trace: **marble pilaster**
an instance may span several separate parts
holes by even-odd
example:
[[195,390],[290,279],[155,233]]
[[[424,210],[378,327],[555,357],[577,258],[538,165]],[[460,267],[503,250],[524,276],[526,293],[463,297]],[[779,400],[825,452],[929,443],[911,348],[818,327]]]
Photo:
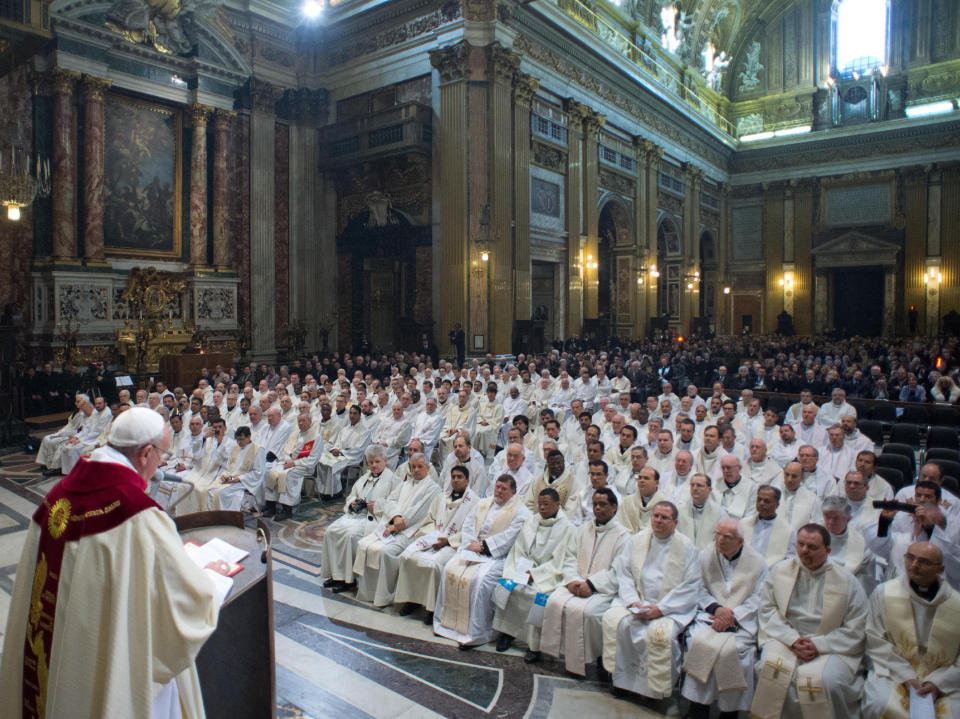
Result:
[[[465,150],[468,129],[467,84],[469,77],[469,46],[465,41],[455,45],[430,52],[430,61],[438,76],[438,122],[434,138],[434,152],[439,162],[437,177],[443,179],[439,202],[439,226],[434,263],[435,276],[434,341],[440,347],[449,348],[448,332],[459,322],[467,331],[468,323],[468,250],[469,236],[467,230],[467,156]],[[473,338],[467,337],[468,348]]]
[[193,124],[190,174],[189,219],[190,264],[194,268],[208,267],[207,246],[207,158],[206,125],[212,109],[203,105],[195,104],[189,109]]
[[[699,259],[700,219],[700,192],[704,175],[700,168],[687,164],[685,170],[686,195],[684,204],[683,249],[684,259],[681,268],[681,278],[680,293],[681,297],[680,308],[680,326],[683,333],[689,333],[694,315],[699,313],[699,284],[691,277],[698,267]],[[693,288],[688,288],[687,284],[692,284]]]
[[513,259],[515,294],[514,319],[527,320],[531,315],[531,267],[529,230],[530,224],[530,164],[531,158],[530,135],[530,117],[532,100],[539,87],[540,79],[518,72],[514,76],[513,110],[514,196],[515,227],[514,232],[514,255]]
[[251,348],[254,359],[272,359],[276,355],[275,332],[275,301],[274,288],[275,272],[275,104],[282,94],[281,89],[253,77],[250,82],[251,113],[250,118],[250,270],[252,329]]
[[52,73],[54,96],[54,134],[52,171],[53,195],[53,236],[54,256],[56,261],[74,261],[77,255],[76,220],[76,150],[75,105],[74,92],[79,73],[57,68]]
[[[599,264],[598,236],[599,210],[597,199],[597,192],[599,185],[599,167],[598,146],[599,134],[606,121],[606,116],[591,109],[584,121],[583,152],[583,177],[582,181],[583,203],[583,223],[585,239],[584,253],[586,257],[592,256],[592,263]],[[599,277],[599,269],[588,265],[584,275],[584,318],[597,319],[599,314],[598,303]]]
[[589,112],[589,108],[574,100],[568,98],[563,106],[568,116],[568,161],[565,205],[566,211],[566,227],[568,234],[567,267],[568,281],[568,291],[566,303],[566,324],[561,329],[561,336],[566,337],[582,335],[584,312],[583,302],[584,290],[584,272],[585,254],[582,250],[581,239],[583,226],[582,215],[583,147],[583,131],[584,121]]
[[105,129],[104,102],[105,94],[111,85],[110,81],[92,77],[85,77],[82,82],[82,87],[85,104],[84,145],[85,152],[84,175],[84,255],[86,262],[100,263],[104,261],[104,139]]
[[233,271],[230,258],[229,235],[229,198],[228,155],[231,125],[237,114],[233,111],[217,110],[214,119],[213,201],[212,205],[213,217],[213,263],[218,271]]

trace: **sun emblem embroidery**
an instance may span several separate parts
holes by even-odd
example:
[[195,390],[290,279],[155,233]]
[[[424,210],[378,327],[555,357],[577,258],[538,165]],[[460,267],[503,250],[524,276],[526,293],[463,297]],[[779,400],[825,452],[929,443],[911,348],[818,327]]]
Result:
[[48,528],[51,536],[56,539],[63,535],[67,527],[70,518],[71,508],[70,502],[65,498],[61,498],[55,502],[49,513],[48,520]]

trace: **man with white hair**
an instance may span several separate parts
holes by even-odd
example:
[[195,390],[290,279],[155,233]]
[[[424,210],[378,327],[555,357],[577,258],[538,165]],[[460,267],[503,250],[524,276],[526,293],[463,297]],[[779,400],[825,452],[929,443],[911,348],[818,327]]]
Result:
[[815,492],[804,485],[802,465],[798,462],[790,462],[784,468],[781,476],[770,483],[782,491],[779,513],[783,514],[794,530],[814,520],[819,512],[819,500]]
[[[508,474],[514,478],[517,487],[516,492],[523,498],[532,479],[532,473],[525,465],[526,458],[523,446],[518,443],[512,443],[505,449],[506,461],[506,466],[500,474]],[[492,485],[488,487],[487,497],[493,488]]]
[[323,585],[338,594],[353,582],[353,566],[358,543],[363,536],[368,533],[372,522],[377,523],[382,522],[386,501],[399,481],[395,473],[387,467],[385,449],[377,444],[370,444],[364,452],[369,470],[356,481],[344,503],[344,514],[327,528],[324,536],[321,569],[321,577],[325,580]]
[[423,444],[426,456],[431,458],[438,442],[443,428],[444,418],[437,410],[437,401],[432,398],[426,401],[424,410],[416,415],[411,435],[411,439],[419,439]]
[[759,594],[767,570],[760,554],[745,543],[737,520],[729,519],[718,523],[712,545],[703,548],[699,555],[702,582],[696,621],[690,624],[688,648],[684,662],[685,677],[680,695],[691,701],[689,719],[708,719],[711,703],[717,702],[721,719],[736,719],[739,711],[748,711],[753,697],[754,672]]
[[298,420],[298,433],[291,432],[286,444],[268,473],[265,485],[265,494],[266,504],[264,516],[272,516],[276,522],[291,518],[293,507],[299,505],[304,478],[313,475],[323,449],[323,443],[319,436],[318,429],[314,426],[310,415],[299,415]]
[[446,415],[438,446],[440,456],[444,457],[452,452],[452,446],[455,438],[461,432],[473,433],[476,415],[476,408],[470,400],[470,394],[466,389],[461,389],[457,396],[457,401],[449,410]]
[[797,440],[803,445],[810,445],[818,448],[823,446],[827,443],[826,428],[824,425],[817,421],[819,411],[816,405],[812,403],[804,406],[801,410],[801,420],[794,424]]
[[720,504],[732,518],[741,519],[755,511],[755,505],[757,485],[742,476],[740,460],[735,455],[727,455],[721,459],[721,479],[714,484],[714,491]]
[[46,435],[42,440],[35,462],[45,470],[61,466],[58,461],[54,466],[54,459],[63,444],[79,431],[87,415],[80,408],[85,403],[90,403],[89,395],[77,393],[74,400],[75,410],[70,416],[66,425],[56,432]]
[[375,606],[381,607],[393,603],[400,567],[400,555],[413,540],[419,529],[427,520],[432,501],[441,491],[439,485],[428,478],[428,462],[425,454],[413,453],[409,460],[409,473],[402,475],[387,499],[381,519],[358,543],[353,568],[357,586],[357,598],[363,601],[372,601]]
[[840,563],[860,581],[867,596],[871,594],[876,585],[877,558],[867,546],[862,532],[850,526],[851,508],[846,498],[842,496],[830,496],[823,499],[821,506],[823,525],[831,535],[831,549],[832,561]]
[[495,453],[501,427],[503,425],[505,412],[503,404],[497,398],[498,389],[495,383],[487,384],[486,398],[478,403],[475,430],[475,443],[478,450],[484,457],[492,457]]
[[[228,571],[222,562],[203,570],[188,556],[174,524],[146,494],[147,480],[154,475],[170,442],[169,429],[160,414],[145,408],[134,408],[120,414],[111,429],[108,444],[97,449],[49,492],[29,525],[12,595],[0,670],[0,690],[11,717],[29,716],[196,717],[205,713],[194,658],[217,625],[218,609],[232,580],[216,577],[226,585],[219,587],[209,574]],[[157,601],[158,597],[189,597],[189,601]]]
[[297,430],[282,420],[281,411],[277,408],[272,408],[267,412],[266,421],[260,420],[260,409],[257,407],[250,410],[251,415],[258,420],[257,426],[251,425],[252,438],[255,443],[264,448],[269,462],[275,461],[275,457],[279,456],[291,435],[295,434]]
[[744,476],[759,485],[770,483],[781,475],[781,468],[779,464],[767,456],[767,445],[763,438],[751,439],[748,446],[749,458],[742,468]]
[[831,402],[827,403],[820,407],[818,414],[818,420],[821,425],[827,428],[840,423],[843,416],[848,415],[857,418],[857,409],[846,402],[846,391],[838,387],[833,389],[831,398]]
[[[100,436],[112,421],[113,416],[103,397],[95,397],[92,407],[89,402],[81,405],[81,410],[86,416],[80,429],[76,434],[70,437],[61,445],[59,454],[60,466],[63,472],[69,473],[84,454],[95,446]],[[89,407],[92,411],[87,416],[85,407]]]
[[371,436],[371,443],[381,446],[384,450],[384,454],[388,467],[396,467],[400,453],[409,441],[413,428],[413,421],[404,415],[402,402],[394,402],[389,412],[381,413],[380,421]]

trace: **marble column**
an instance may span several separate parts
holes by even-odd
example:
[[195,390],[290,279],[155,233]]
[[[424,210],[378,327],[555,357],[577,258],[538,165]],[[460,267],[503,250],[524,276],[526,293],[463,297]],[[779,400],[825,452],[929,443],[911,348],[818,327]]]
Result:
[[75,139],[76,135],[74,89],[80,74],[56,67],[52,72],[54,95],[54,131],[52,172],[53,222],[53,244],[55,262],[75,261],[77,254],[76,219],[76,179],[77,167]]
[[214,116],[213,206],[213,263],[216,269],[221,272],[233,271],[233,263],[231,259],[229,237],[229,195],[228,156],[230,141],[230,131],[233,121],[236,116],[235,112],[218,109]]
[[567,258],[568,292],[566,302],[566,324],[561,330],[561,337],[582,336],[583,328],[583,301],[585,252],[581,258],[581,241],[583,226],[581,211],[583,164],[583,131],[584,121],[590,111],[586,106],[571,99],[566,99],[564,108],[568,116],[568,158],[565,205],[566,211],[566,227],[568,235]]
[[[468,43],[461,42],[453,46],[430,52],[430,61],[438,76],[438,99],[435,104],[438,116],[435,124],[434,153],[438,160],[438,169],[435,186],[439,195],[439,230],[435,245],[434,268],[435,274],[434,341],[441,348],[449,348],[448,332],[458,323],[468,332],[468,250],[469,238],[467,230],[467,129],[468,125],[467,88],[470,73]],[[468,351],[472,344],[472,338],[467,336]]]
[[326,124],[328,110],[326,90],[301,89],[287,92],[290,103],[289,182],[289,244],[290,316],[291,324],[302,320],[308,329],[307,346],[319,346],[318,325],[323,319],[317,309],[325,306],[332,307],[334,303],[324,304],[323,287],[336,287],[336,264],[325,260],[336,255],[335,248],[329,253],[317,247],[316,227],[321,224],[334,223],[335,214],[327,215],[321,209],[322,186],[318,171],[318,127]]
[[208,267],[207,246],[207,146],[206,127],[211,108],[194,103],[190,109],[193,126],[190,174],[189,219],[190,265],[194,269]]
[[[599,264],[598,237],[599,209],[597,201],[597,192],[599,184],[599,165],[598,148],[599,134],[606,120],[606,116],[590,109],[584,123],[583,152],[583,178],[582,182],[583,196],[583,223],[585,239],[584,255],[593,257],[588,262]],[[584,279],[584,319],[598,319],[599,269],[591,266],[586,268]]]
[[514,207],[515,217],[513,262],[515,291],[514,318],[518,320],[528,320],[531,316],[531,267],[529,230],[530,210],[530,164],[531,160],[530,121],[532,100],[539,87],[540,79],[518,72],[514,76],[513,139],[514,173]]
[[513,217],[514,179],[512,88],[514,75],[520,63],[520,55],[497,44],[489,46],[489,101],[490,111],[486,135],[489,145],[489,165],[490,227],[493,252],[491,257],[493,278],[490,329],[490,351],[496,354],[511,352],[515,310],[514,303],[515,298],[513,277],[514,267]]
[[[681,298],[680,307],[680,325],[682,333],[690,333],[693,316],[699,313],[699,283],[693,279],[694,272],[698,270],[700,229],[700,193],[704,172],[699,168],[688,163],[684,166],[686,191],[684,206],[683,249],[684,259],[681,266],[680,291]],[[688,288],[687,284],[692,284],[693,288]]]
[[104,102],[105,94],[111,85],[110,81],[92,77],[85,77],[82,82],[82,87],[85,104],[84,145],[85,153],[84,176],[84,256],[87,263],[102,263],[104,259],[104,135],[105,129]]
[[252,322],[252,352],[254,360],[273,360],[276,355],[275,326],[275,296],[274,291],[275,271],[275,104],[282,95],[282,89],[252,77],[249,90],[251,107],[250,130],[250,287]]

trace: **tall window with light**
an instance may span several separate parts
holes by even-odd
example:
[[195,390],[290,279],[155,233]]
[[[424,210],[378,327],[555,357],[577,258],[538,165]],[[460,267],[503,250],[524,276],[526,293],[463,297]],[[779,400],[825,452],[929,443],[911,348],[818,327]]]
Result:
[[839,77],[862,76],[886,66],[887,57],[889,26],[889,0],[836,0],[833,6],[832,23],[832,72]]

